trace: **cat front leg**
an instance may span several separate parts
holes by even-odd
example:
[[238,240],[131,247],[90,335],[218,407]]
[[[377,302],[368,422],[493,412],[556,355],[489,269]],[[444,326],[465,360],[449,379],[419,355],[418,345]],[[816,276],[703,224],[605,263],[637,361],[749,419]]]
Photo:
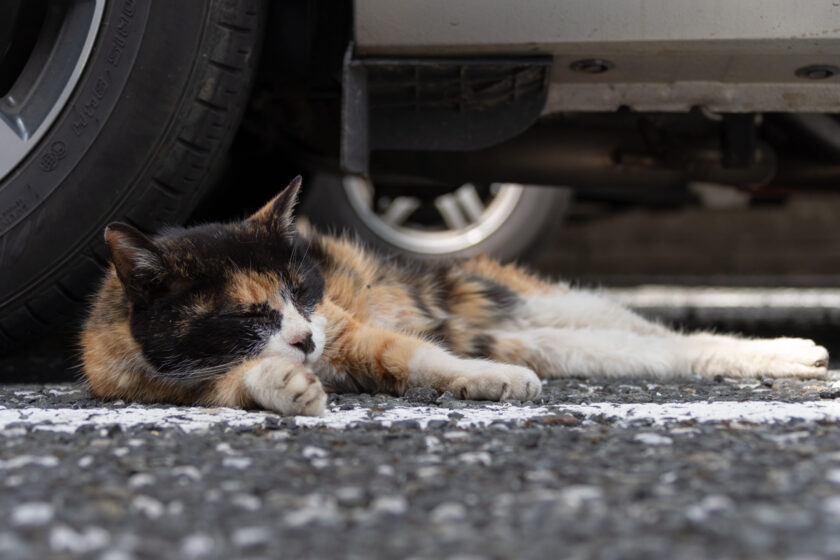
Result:
[[303,364],[280,357],[268,357],[248,361],[236,367],[214,383],[209,395],[209,404],[220,406],[233,406],[258,407],[273,411],[283,415],[297,415],[318,416],[324,413],[327,398],[326,393],[319,379]]
[[458,398],[476,400],[532,400],[541,393],[541,382],[535,373],[530,369],[516,365],[485,360],[459,358],[438,347],[431,345],[423,345],[414,350],[407,364],[410,377],[409,382],[413,385],[430,386],[442,391],[449,391]]
[[264,359],[246,371],[243,377],[243,384],[248,393],[257,404],[267,409],[286,415],[297,415],[320,416],[325,410],[327,397],[322,385],[314,373],[302,364],[290,361],[283,358],[271,357]]
[[541,393],[541,382],[535,373],[527,367],[478,359],[460,358],[433,344],[419,338],[360,323],[335,304],[325,303],[323,310],[328,318],[328,338],[318,373],[328,386],[341,390],[379,391],[401,394],[411,387],[431,387],[441,392],[449,391],[458,398],[480,400],[531,400]]

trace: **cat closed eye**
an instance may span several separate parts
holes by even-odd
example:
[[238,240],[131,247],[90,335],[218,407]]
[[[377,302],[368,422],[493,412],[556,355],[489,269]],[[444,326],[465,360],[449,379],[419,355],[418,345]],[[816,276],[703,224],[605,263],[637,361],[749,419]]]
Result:
[[269,320],[273,321],[278,320],[283,316],[276,310],[272,309],[267,306],[259,306],[261,307],[249,308],[242,308],[230,310],[220,314],[220,317],[243,319],[252,319]]

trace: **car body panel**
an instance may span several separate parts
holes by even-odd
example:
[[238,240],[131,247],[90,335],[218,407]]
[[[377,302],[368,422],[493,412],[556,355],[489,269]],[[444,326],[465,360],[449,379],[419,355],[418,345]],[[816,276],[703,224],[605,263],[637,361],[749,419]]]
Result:
[[[840,51],[840,2],[829,0],[800,3],[787,0],[530,0],[526,2],[511,0],[357,0],[355,6],[356,56],[479,56],[505,54],[551,54],[554,58],[550,90],[544,112],[614,110],[622,106],[648,111],[685,111],[696,105],[723,112],[774,111],[797,112],[840,112],[840,72],[818,80],[799,70],[817,65],[836,65]],[[606,60],[613,66],[600,74],[573,69],[574,62],[587,59]]]

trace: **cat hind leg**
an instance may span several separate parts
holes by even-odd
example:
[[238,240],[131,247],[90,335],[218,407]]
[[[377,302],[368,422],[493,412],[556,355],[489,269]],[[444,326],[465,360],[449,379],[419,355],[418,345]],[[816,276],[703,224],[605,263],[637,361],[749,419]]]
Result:
[[670,332],[663,335],[640,334],[623,330],[589,328],[577,329],[538,328],[518,332],[500,331],[490,333],[487,354],[491,359],[524,365],[534,370],[541,378],[554,378],[579,375],[609,377],[648,376],[662,379],[695,376],[713,378],[718,375],[743,378],[772,377],[820,377],[826,375],[829,352],[808,339],[746,339],[733,336],[701,333],[686,335]]
[[695,354],[700,355],[694,367],[705,377],[713,377],[717,375],[740,377],[786,377],[809,378],[823,377],[827,372],[829,357],[827,349],[808,339],[795,338],[753,339],[707,333],[697,333],[684,336],[686,343],[695,349]]
[[563,286],[557,286],[549,291],[522,295],[522,304],[508,320],[500,326],[500,330],[510,330],[517,333],[523,329],[542,328],[599,328],[613,330],[622,330],[639,334],[672,335],[672,330],[663,325],[645,318],[605,295],[593,291],[567,288]]

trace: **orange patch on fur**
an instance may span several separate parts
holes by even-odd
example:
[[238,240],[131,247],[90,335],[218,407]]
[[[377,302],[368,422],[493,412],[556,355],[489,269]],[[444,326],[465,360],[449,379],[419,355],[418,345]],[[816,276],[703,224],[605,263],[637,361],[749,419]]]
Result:
[[488,307],[489,301],[480,294],[484,287],[473,282],[464,281],[460,283],[455,287],[451,298],[452,306],[452,314],[459,317],[472,324],[484,324],[491,315],[491,311]]
[[[344,274],[336,274],[326,278],[325,293],[328,297],[343,307],[349,309],[356,307],[363,307],[359,303],[359,299],[366,300],[367,293],[360,293],[359,285],[352,276]],[[360,315],[359,320],[365,317]]]
[[513,264],[504,265],[482,254],[462,263],[462,268],[506,286],[518,293],[523,294],[549,290],[553,286],[526,270]]
[[141,350],[131,335],[128,323],[124,322],[101,330],[87,329],[83,336],[83,359],[88,384],[94,395],[108,399],[122,399],[130,401],[194,403],[198,395],[195,389],[171,386],[160,382],[152,377],[153,369],[143,357]]
[[258,363],[258,360],[251,360],[245,362],[234,368],[229,372],[213,381],[206,392],[203,399],[204,404],[208,406],[243,407],[254,407],[254,403],[251,397],[246,390],[244,384],[244,376],[249,369]]
[[282,309],[283,303],[279,291],[279,284],[275,275],[250,271],[237,271],[232,274],[228,287],[228,294],[232,301],[241,305],[247,305],[267,302],[275,308]]

